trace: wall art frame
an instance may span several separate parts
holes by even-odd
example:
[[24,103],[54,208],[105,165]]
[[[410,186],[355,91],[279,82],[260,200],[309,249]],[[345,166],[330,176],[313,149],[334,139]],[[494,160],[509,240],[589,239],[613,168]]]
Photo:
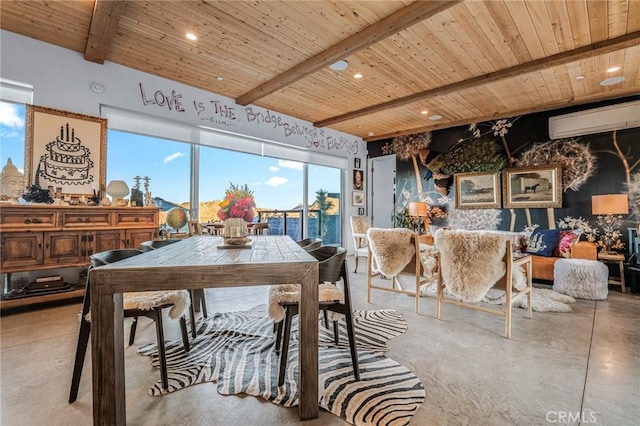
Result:
[[354,158],[354,168],[356,169],[360,169],[361,167],[361,159],[359,158]]
[[562,207],[562,178],[561,167],[558,165],[548,165],[535,167],[511,168],[503,170],[503,208],[558,208]]
[[354,169],[353,172],[353,179],[352,181],[354,190],[360,190],[360,191],[364,190],[365,186],[364,175],[362,170],[358,169]]
[[355,207],[364,207],[365,203],[365,198],[364,191],[352,191],[352,206]]
[[104,191],[106,184],[106,154],[107,120],[103,118],[26,104],[25,176],[27,187],[38,183],[42,189],[53,188],[61,188],[63,194],[74,196],[92,196],[94,191]]
[[467,173],[459,173],[454,175],[455,201],[455,205],[456,209],[497,209],[501,208],[502,198],[500,172],[471,172]]

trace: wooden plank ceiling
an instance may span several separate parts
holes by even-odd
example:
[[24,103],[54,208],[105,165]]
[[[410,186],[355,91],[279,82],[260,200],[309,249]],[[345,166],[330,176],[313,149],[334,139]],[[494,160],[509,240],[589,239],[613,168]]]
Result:
[[[232,98],[242,105],[249,103],[372,140],[465,124],[640,93],[640,0],[456,1],[224,1],[33,1],[5,1],[0,2],[0,28],[83,53],[86,60],[102,63],[106,60]],[[327,66],[340,58],[349,62],[348,70],[334,71]],[[600,86],[601,79],[624,76],[622,84]],[[191,42],[184,35],[190,31],[199,38]],[[438,122],[428,119],[432,115],[443,116]],[[606,72],[612,66],[621,67],[618,71]],[[364,74],[359,80],[352,76],[357,72]]]

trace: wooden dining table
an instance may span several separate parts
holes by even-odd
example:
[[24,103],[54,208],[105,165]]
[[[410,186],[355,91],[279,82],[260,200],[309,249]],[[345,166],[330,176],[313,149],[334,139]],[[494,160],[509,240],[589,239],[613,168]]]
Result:
[[111,264],[92,269],[90,274],[91,298],[91,313],[93,408],[94,425],[126,425],[124,351],[123,292],[157,290],[193,289],[297,283],[301,284],[299,340],[299,415],[301,420],[318,418],[318,262],[288,236],[251,236],[250,248],[226,248],[220,236],[196,236]]

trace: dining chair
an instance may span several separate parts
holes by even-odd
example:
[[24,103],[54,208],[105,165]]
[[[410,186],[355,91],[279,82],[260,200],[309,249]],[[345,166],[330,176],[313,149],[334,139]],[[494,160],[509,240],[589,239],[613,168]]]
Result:
[[[197,334],[196,327],[196,306],[198,306],[202,312],[204,318],[208,318],[208,312],[207,310],[205,293],[204,289],[189,289],[190,302],[190,324],[192,337],[196,338]],[[180,241],[180,239],[169,239],[165,240],[151,240],[140,243],[140,250],[143,252],[154,250],[168,245]]]
[[354,246],[354,256],[355,264],[354,273],[357,273],[358,263],[360,257],[368,257],[368,243],[366,234],[370,226],[369,219],[365,216],[358,215],[360,216],[350,216],[350,220],[352,235]]
[[[125,318],[133,318],[130,332],[129,345],[133,345],[138,317],[143,316],[150,318],[155,322],[162,385],[163,389],[168,389],[168,376],[166,366],[166,356],[164,342],[163,315],[163,309],[169,308],[169,318],[174,319],[179,318],[182,338],[185,352],[190,351],[186,322],[184,315],[189,305],[188,293],[184,290],[177,291],[151,291],[131,293],[123,293],[123,312]],[[142,251],[134,249],[117,249],[96,253],[90,256],[91,262],[87,275],[84,298],[80,318],[80,324],[69,398],[69,403],[76,401],[83,367],[90,334],[90,275],[93,268],[116,262],[143,253]]]
[[[415,297],[415,312],[419,313],[420,286],[428,282],[430,278],[424,274],[424,268],[421,261],[420,244],[418,235],[409,229],[401,228],[384,229],[380,228],[371,228],[367,231],[368,249],[367,276],[367,302],[371,303],[372,289],[408,294]],[[414,289],[404,288],[399,278],[403,275],[413,276]]]
[[[345,319],[355,380],[360,380],[357,352],[354,329],[350,294],[346,264],[346,251],[343,247],[327,246],[323,246],[308,252],[319,261],[319,309],[326,313],[328,311],[344,315]],[[283,385],[286,368],[292,319],[299,311],[300,294],[298,285],[286,284],[271,286],[269,296],[269,313],[276,323],[276,352],[280,352],[278,383],[279,386]],[[339,344],[338,321],[334,319],[333,323],[334,341]],[[342,281],[342,290],[337,285],[338,281]],[[327,320],[325,315],[325,326]]]
[[269,224],[266,222],[256,222],[258,223],[254,223],[250,231],[252,235],[261,235],[268,234],[270,233],[269,228]]
[[322,240],[318,238],[307,238],[302,240],[296,241],[296,243],[307,251],[315,250],[315,249],[319,248],[322,244]]
[[[532,319],[532,298],[531,257],[526,256],[515,259],[511,249],[511,241],[497,234],[478,233],[459,230],[438,230],[436,236],[438,251],[438,274],[435,319],[440,319],[442,302],[503,316],[505,320],[505,338],[511,338],[512,305],[520,298],[527,297],[527,317]],[[504,293],[504,308],[491,308],[477,303],[484,300],[490,290],[498,290]],[[444,298],[445,289],[453,298]],[[520,265],[528,263],[528,267],[525,272]]]

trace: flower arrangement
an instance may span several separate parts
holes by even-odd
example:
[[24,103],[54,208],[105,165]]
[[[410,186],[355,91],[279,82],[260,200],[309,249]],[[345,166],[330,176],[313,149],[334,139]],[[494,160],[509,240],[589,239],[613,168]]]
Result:
[[234,184],[230,182],[230,186],[225,192],[225,198],[220,204],[220,208],[217,213],[218,218],[224,221],[229,218],[241,218],[245,220],[245,222],[251,222],[255,215],[255,210],[256,205],[254,200],[253,191],[250,190],[246,184],[242,186]]

